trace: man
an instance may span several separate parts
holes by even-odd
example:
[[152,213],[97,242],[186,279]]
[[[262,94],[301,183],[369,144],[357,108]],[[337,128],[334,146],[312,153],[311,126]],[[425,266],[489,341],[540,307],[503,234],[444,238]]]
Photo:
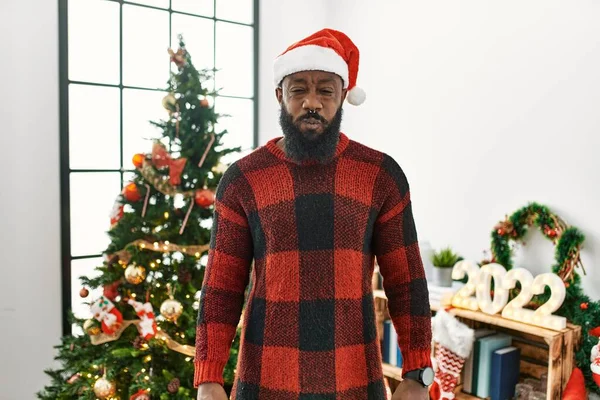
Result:
[[252,288],[245,311],[236,378],[231,395],[232,400],[353,399],[385,399],[380,344],[376,329],[371,279],[376,256],[382,273],[390,311],[403,356],[403,380],[394,394],[393,400],[428,399],[427,388],[432,380],[430,353],[431,325],[428,293],[413,220],[408,183],[399,165],[389,156],[351,140],[340,129],[343,100],[358,106],[364,100],[364,92],[356,87],[359,53],[352,41],[341,32],[324,29],[289,47],[275,62],[276,95],[281,107],[280,122],[284,137],[274,139],[230,166],[219,183],[209,257],[203,285],[196,340],[195,383],[198,387],[198,399],[226,400],[222,375],[240,317],[252,262]]

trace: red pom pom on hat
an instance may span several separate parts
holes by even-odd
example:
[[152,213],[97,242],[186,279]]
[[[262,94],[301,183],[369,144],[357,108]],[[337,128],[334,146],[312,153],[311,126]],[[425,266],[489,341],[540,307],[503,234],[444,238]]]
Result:
[[274,60],[274,77],[275,85],[279,85],[283,78],[291,74],[302,71],[316,70],[334,73],[340,76],[343,81],[344,88],[348,89],[347,100],[351,105],[360,105],[365,101],[366,97],[365,91],[356,86],[356,82],[359,68],[359,50],[347,35],[339,31],[331,29],[323,29],[291,45]]

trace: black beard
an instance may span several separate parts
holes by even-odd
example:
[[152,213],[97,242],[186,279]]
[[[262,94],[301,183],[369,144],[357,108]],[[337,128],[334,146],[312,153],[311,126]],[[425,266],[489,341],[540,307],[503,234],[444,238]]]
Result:
[[[306,114],[302,116],[294,123],[292,115],[290,115],[282,103],[280,113],[280,124],[285,138],[284,144],[286,155],[293,160],[297,162],[308,160],[315,160],[323,164],[335,156],[339,140],[342,117],[342,107],[340,106],[333,119],[329,121],[317,114]],[[320,120],[324,124],[324,129],[322,133],[318,134],[313,130],[301,131],[298,126],[302,120],[309,118],[315,118]]]

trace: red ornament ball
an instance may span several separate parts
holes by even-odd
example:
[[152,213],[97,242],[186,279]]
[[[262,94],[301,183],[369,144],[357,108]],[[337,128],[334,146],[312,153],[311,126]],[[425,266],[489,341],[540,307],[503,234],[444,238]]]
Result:
[[551,229],[547,231],[549,238],[555,238],[557,235],[557,231],[555,229]]
[[206,208],[210,207],[215,201],[215,196],[213,192],[207,189],[202,189],[197,191],[196,190],[195,199],[195,203],[200,206]]
[[85,298],[89,295],[89,290],[86,288],[82,288],[80,291],[80,297]]
[[588,304],[586,301],[585,303],[581,303],[580,306],[581,309],[583,310],[587,310],[588,308]]
[[133,155],[133,157],[132,162],[136,168],[141,168],[145,159],[145,155],[140,153]]
[[125,199],[131,202],[136,202],[140,200],[141,199],[141,195],[138,190],[137,186],[135,183],[131,183],[124,187],[123,194],[125,198]]
[[500,236],[504,236],[505,234],[505,230],[503,228],[499,228],[497,231],[497,232]]
[[200,103],[201,107],[206,108],[210,107],[209,106],[209,102],[208,99],[204,98],[200,100]]

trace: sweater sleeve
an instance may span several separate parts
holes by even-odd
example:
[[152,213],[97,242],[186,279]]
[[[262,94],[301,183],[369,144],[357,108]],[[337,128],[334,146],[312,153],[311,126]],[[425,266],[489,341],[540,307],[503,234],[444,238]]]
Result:
[[388,299],[388,306],[391,318],[396,331],[403,359],[403,374],[409,371],[431,365],[431,312],[429,302],[428,289],[418,243],[408,182],[399,165],[390,157],[385,155],[380,179],[382,191],[388,191],[384,196],[383,203],[376,220],[373,235],[373,246],[383,279],[383,287]]
[[247,218],[240,200],[243,196],[245,179],[237,166],[233,164],[228,168],[217,187],[207,266],[204,274],[197,320],[194,386],[209,382],[223,383],[223,370],[229,358],[231,346],[240,320],[253,253],[252,239]]

